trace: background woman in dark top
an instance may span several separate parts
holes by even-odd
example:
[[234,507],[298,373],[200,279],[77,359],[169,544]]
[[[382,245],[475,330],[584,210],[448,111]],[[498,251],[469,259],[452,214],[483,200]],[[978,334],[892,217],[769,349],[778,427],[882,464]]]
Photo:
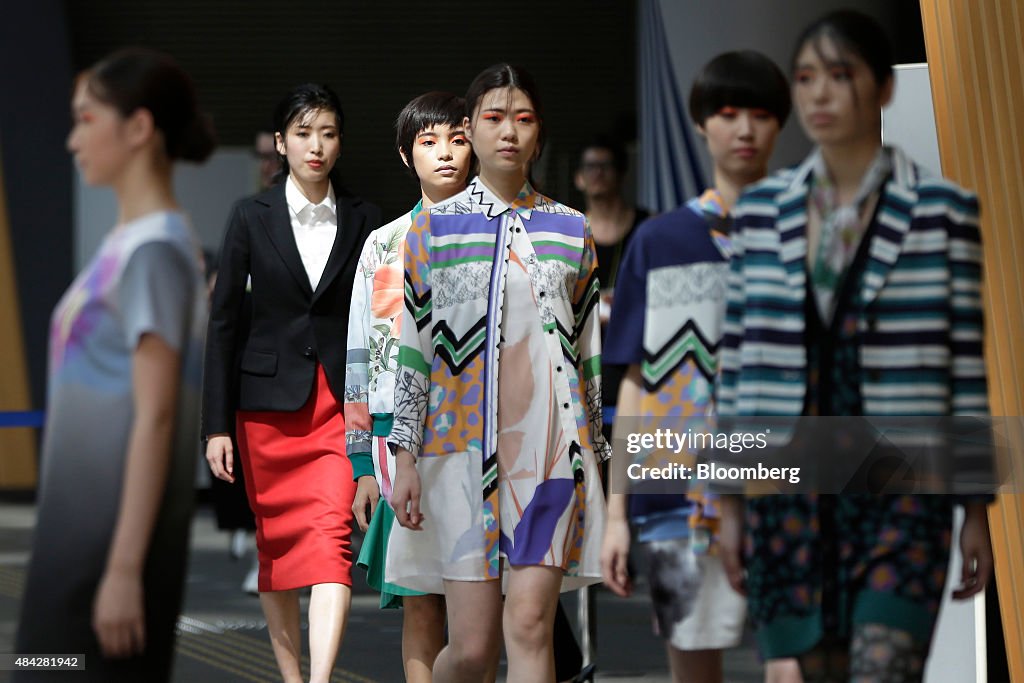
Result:
[[[297,87],[279,103],[275,113],[276,147],[288,167],[286,182],[238,203],[232,212],[222,250],[218,279],[213,293],[207,346],[203,412],[208,461],[215,476],[233,481],[234,450],[228,433],[236,419],[239,453],[243,459],[246,489],[257,520],[260,595],[275,655],[285,681],[302,681],[298,588],[312,586],[309,614],[311,681],[328,681],[344,630],[351,597],[351,508],[354,492],[350,463],[345,453],[344,398],[346,333],[353,278],[359,250],[370,231],[379,225],[379,208],[353,197],[338,195],[330,174],[339,156],[344,119],[338,96],[325,86],[308,84]],[[242,302],[248,287],[251,293],[251,323],[244,339],[240,339]],[[231,390],[235,353],[241,353],[237,395]]]

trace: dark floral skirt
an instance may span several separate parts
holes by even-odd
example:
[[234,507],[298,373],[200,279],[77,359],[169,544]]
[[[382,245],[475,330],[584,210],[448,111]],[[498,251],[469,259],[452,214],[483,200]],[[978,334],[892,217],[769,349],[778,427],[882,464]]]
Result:
[[931,637],[945,585],[951,536],[953,496],[905,495],[878,496],[854,494],[848,495],[775,495],[748,499],[745,547],[749,613],[758,631],[758,639],[764,658],[790,657],[809,651],[823,640],[842,641],[848,639],[854,624],[878,623],[909,632],[919,644],[927,645]]

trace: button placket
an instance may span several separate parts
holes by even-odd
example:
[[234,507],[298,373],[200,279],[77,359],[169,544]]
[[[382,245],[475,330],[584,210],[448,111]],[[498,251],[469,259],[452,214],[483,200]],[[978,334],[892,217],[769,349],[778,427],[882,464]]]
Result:
[[[551,378],[554,390],[556,409],[559,413],[558,418],[567,439],[575,443],[579,440],[576,416],[573,406],[572,391],[569,384],[569,376],[564,367],[564,357],[561,341],[556,334],[558,317],[551,306],[554,302],[543,287],[544,280],[542,276],[544,264],[537,256],[528,232],[522,230],[525,226],[519,213],[511,212],[506,244],[507,250],[512,243],[516,244],[519,256],[526,265],[531,284],[538,297],[538,311],[542,325],[551,326],[548,330],[547,349],[551,366],[555,368],[555,373]],[[570,310],[567,320],[572,321],[572,315]],[[540,306],[541,298],[548,304]]]

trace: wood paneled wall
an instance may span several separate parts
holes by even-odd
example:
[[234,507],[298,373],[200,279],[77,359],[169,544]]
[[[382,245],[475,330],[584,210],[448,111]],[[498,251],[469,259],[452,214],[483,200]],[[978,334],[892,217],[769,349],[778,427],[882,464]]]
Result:
[[[1004,416],[1024,415],[1024,129],[1019,118],[1024,106],[1024,4],[1014,0],[920,0],[943,174],[980,194],[985,263],[986,349],[992,414]],[[990,514],[1002,619],[1013,682],[1024,682],[1024,495],[1002,495]],[[1024,452],[1016,452],[1017,460],[1024,458]]]
[[[0,411],[24,411],[30,409],[31,404],[16,283],[4,184],[2,163],[0,163]],[[0,428],[0,488],[22,489],[34,487],[36,483],[36,441],[32,428]]]

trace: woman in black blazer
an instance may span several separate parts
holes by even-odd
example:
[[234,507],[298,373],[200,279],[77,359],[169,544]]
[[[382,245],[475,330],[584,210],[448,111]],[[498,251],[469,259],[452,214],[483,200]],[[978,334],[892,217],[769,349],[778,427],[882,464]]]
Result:
[[[345,627],[351,596],[351,506],[354,493],[350,465],[344,450],[345,341],[352,284],[359,251],[368,234],[380,224],[380,209],[355,197],[336,195],[331,173],[340,153],[344,114],[336,94],[326,87],[308,84],[297,87],[279,104],[275,113],[276,145],[288,174],[284,183],[240,202],[232,209],[211,304],[204,383],[203,432],[207,439],[206,456],[215,477],[233,482],[234,451],[229,433],[235,428],[249,502],[256,516],[260,595],[275,655],[285,681],[301,681],[298,588],[312,586],[309,614],[311,681],[328,681]],[[251,317],[247,333],[240,317],[247,289],[251,294]]]

